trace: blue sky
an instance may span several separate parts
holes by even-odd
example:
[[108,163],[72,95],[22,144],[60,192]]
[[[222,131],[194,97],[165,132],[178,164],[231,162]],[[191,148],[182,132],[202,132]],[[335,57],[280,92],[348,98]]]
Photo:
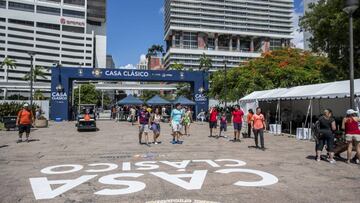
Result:
[[[163,0],[107,0],[107,38],[108,36],[107,52],[112,55],[117,66],[125,66],[129,64],[138,64],[141,54],[146,54],[148,47],[154,44],[163,44],[163,15],[162,11],[163,5]],[[303,12],[302,3],[303,0],[295,0],[295,13],[298,14]]]

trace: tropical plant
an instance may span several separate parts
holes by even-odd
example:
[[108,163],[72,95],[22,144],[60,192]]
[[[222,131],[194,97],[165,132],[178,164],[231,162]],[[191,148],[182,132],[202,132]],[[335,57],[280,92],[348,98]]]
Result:
[[16,69],[16,61],[8,57],[7,57],[1,62],[0,67],[2,69],[4,69],[6,74],[4,80],[5,78],[6,83],[8,80],[8,70],[11,69]]
[[184,70],[184,65],[181,63],[176,62],[170,65],[170,70],[176,70],[180,71]]
[[36,90],[34,94],[34,99],[37,100],[46,100],[46,98],[42,93],[40,90]]
[[158,56],[162,56],[164,52],[164,49],[162,45],[155,45],[157,44],[153,45],[149,48],[146,56],[148,60],[148,68],[150,68],[151,57]]
[[227,92],[226,97],[228,101],[236,101],[242,97],[254,91],[276,88],[286,88],[301,85],[313,84],[318,83],[332,81],[336,80],[336,66],[335,66],[329,62],[328,58],[297,49],[283,49],[265,53],[259,58],[252,60],[240,67],[234,68],[228,70],[226,91],[224,91],[224,71],[219,71],[212,74],[212,84],[210,90],[210,96],[217,98],[223,101]]
[[[303,31],[306,31],[312,34],[310,40],[312,51],[320,53],[326,53],[330,60],[330,62],[337,66],[335,78],[333,79],[341,80],[349,78],[349,28],[349,16],[342,10],[344,5],[344,0],[320,0],[315,4],[310,4],[309,8],[310,8],[300,20],[300,26]],[[354,51],[354,70],[356,79],[360,77],[360,9],[358,9],[353,13]]]
[[[33,81],[36,82],[38,78],[47,79],[46,77],[46,73],[48,70],[41,66],[36,66],[33,70]],[[31,76],[31,72],[29,72],[24,76],[24,80],[30,81]]]
[[209,71],[207,70],[211,69],[212,65],[212,59],[209,57],[204,53],[203,54],[200,58],[200,70],[205,71]]

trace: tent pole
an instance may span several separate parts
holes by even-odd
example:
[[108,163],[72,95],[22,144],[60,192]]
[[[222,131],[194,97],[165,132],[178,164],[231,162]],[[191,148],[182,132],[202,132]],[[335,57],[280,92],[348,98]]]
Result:
[[310,127],[308,131],[309,134],[310,132],[311,127],[312,129],[313,123],[313,117],[312,119],[313,115],[313,104],[312,100],[310,100],[311,104],[310,109],[311,107],[310,114]]

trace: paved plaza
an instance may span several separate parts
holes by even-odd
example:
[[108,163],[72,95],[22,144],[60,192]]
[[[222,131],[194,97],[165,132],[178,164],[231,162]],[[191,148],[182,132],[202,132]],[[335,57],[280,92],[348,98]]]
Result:
[[[137,127],[126,122],[98,121],[99,132],[77,132],[73,122],[51,123],[48,129],[35,129],[32,133],[33,142],[16,144],[17,132],[0,131],[0,202],[8,203],[19,202],[64,202],[68,203],[87,202],[359,202],[360,166],[353,164],[349,165],[339,161],[332,165],[325,161],[315,162],[312,157],[314,150],[314,143],[307,141],[300,141],[284,136],[266,135],[266,152],[248,147],[253,145],[253,139],[245,139],[240,143],[229,142],[226,138],[208,138],[208,125],[196,123],[192,125],[192,133],[190,137],[183,137],[183,145],[172,145],[169,124],[162,124],[161,145],[138,145]],[[51,167],[59,165],[69,165],[61,167]],[[232,129],[227,133],[232,136]]]

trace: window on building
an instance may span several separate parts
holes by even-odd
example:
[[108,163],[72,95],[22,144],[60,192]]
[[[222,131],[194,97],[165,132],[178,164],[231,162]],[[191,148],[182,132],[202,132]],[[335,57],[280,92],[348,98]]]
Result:
[[10,0],[8,7],[9,9],[16,10],[26,11],[30,12],[34,12],[34,5],[21,3],[15,2],[11,2]]
[[85,6],[85,0],[64,0],[65,5],[66,4],[77,5],[81,6]]
[[37,27],[51,29],[56,30],[60,30],[60,25],[55,24],[45,23],[37,22]]
[[34,26],[34,22],[33,21],[29,21],[14,19],[8,19],[8,22],[14,24],[18,24],[28,26]]
[[0,0],[0,8],[6,8],[6,1],[2,0]]
[[78,33],[84,33],[85,31],[86,30],[82,27],[78,27],[72,26],[63,25],[62,28],[63,31]]
[[42,35],[49,36],[60,37],[60,35],[59,34],[44,32],[40,31],[36,31],[37,34]]
[[84,38],[83,37],[79,37],[67,35],[62,35],[63,38],[73,39],[80,40],[84,40]]
[[85,13],[81,11],[77,11],[73,10],[63,9],[63,16],[71,17],[80,18],[85,18]]
[[44,2],[57,3],[61,3],[61,0],[37,0],[40,1]]
[[54,15],[60,15],[60,8],[47,7],[43,6],[37,6],[37,13],[40,13]]
[[198,47],[198,43],[197,39],[198,37],[196,33],[186,32],[184,32],[183,35],[183,44],[184,48],[189,48],[191,49],[196,48]]

